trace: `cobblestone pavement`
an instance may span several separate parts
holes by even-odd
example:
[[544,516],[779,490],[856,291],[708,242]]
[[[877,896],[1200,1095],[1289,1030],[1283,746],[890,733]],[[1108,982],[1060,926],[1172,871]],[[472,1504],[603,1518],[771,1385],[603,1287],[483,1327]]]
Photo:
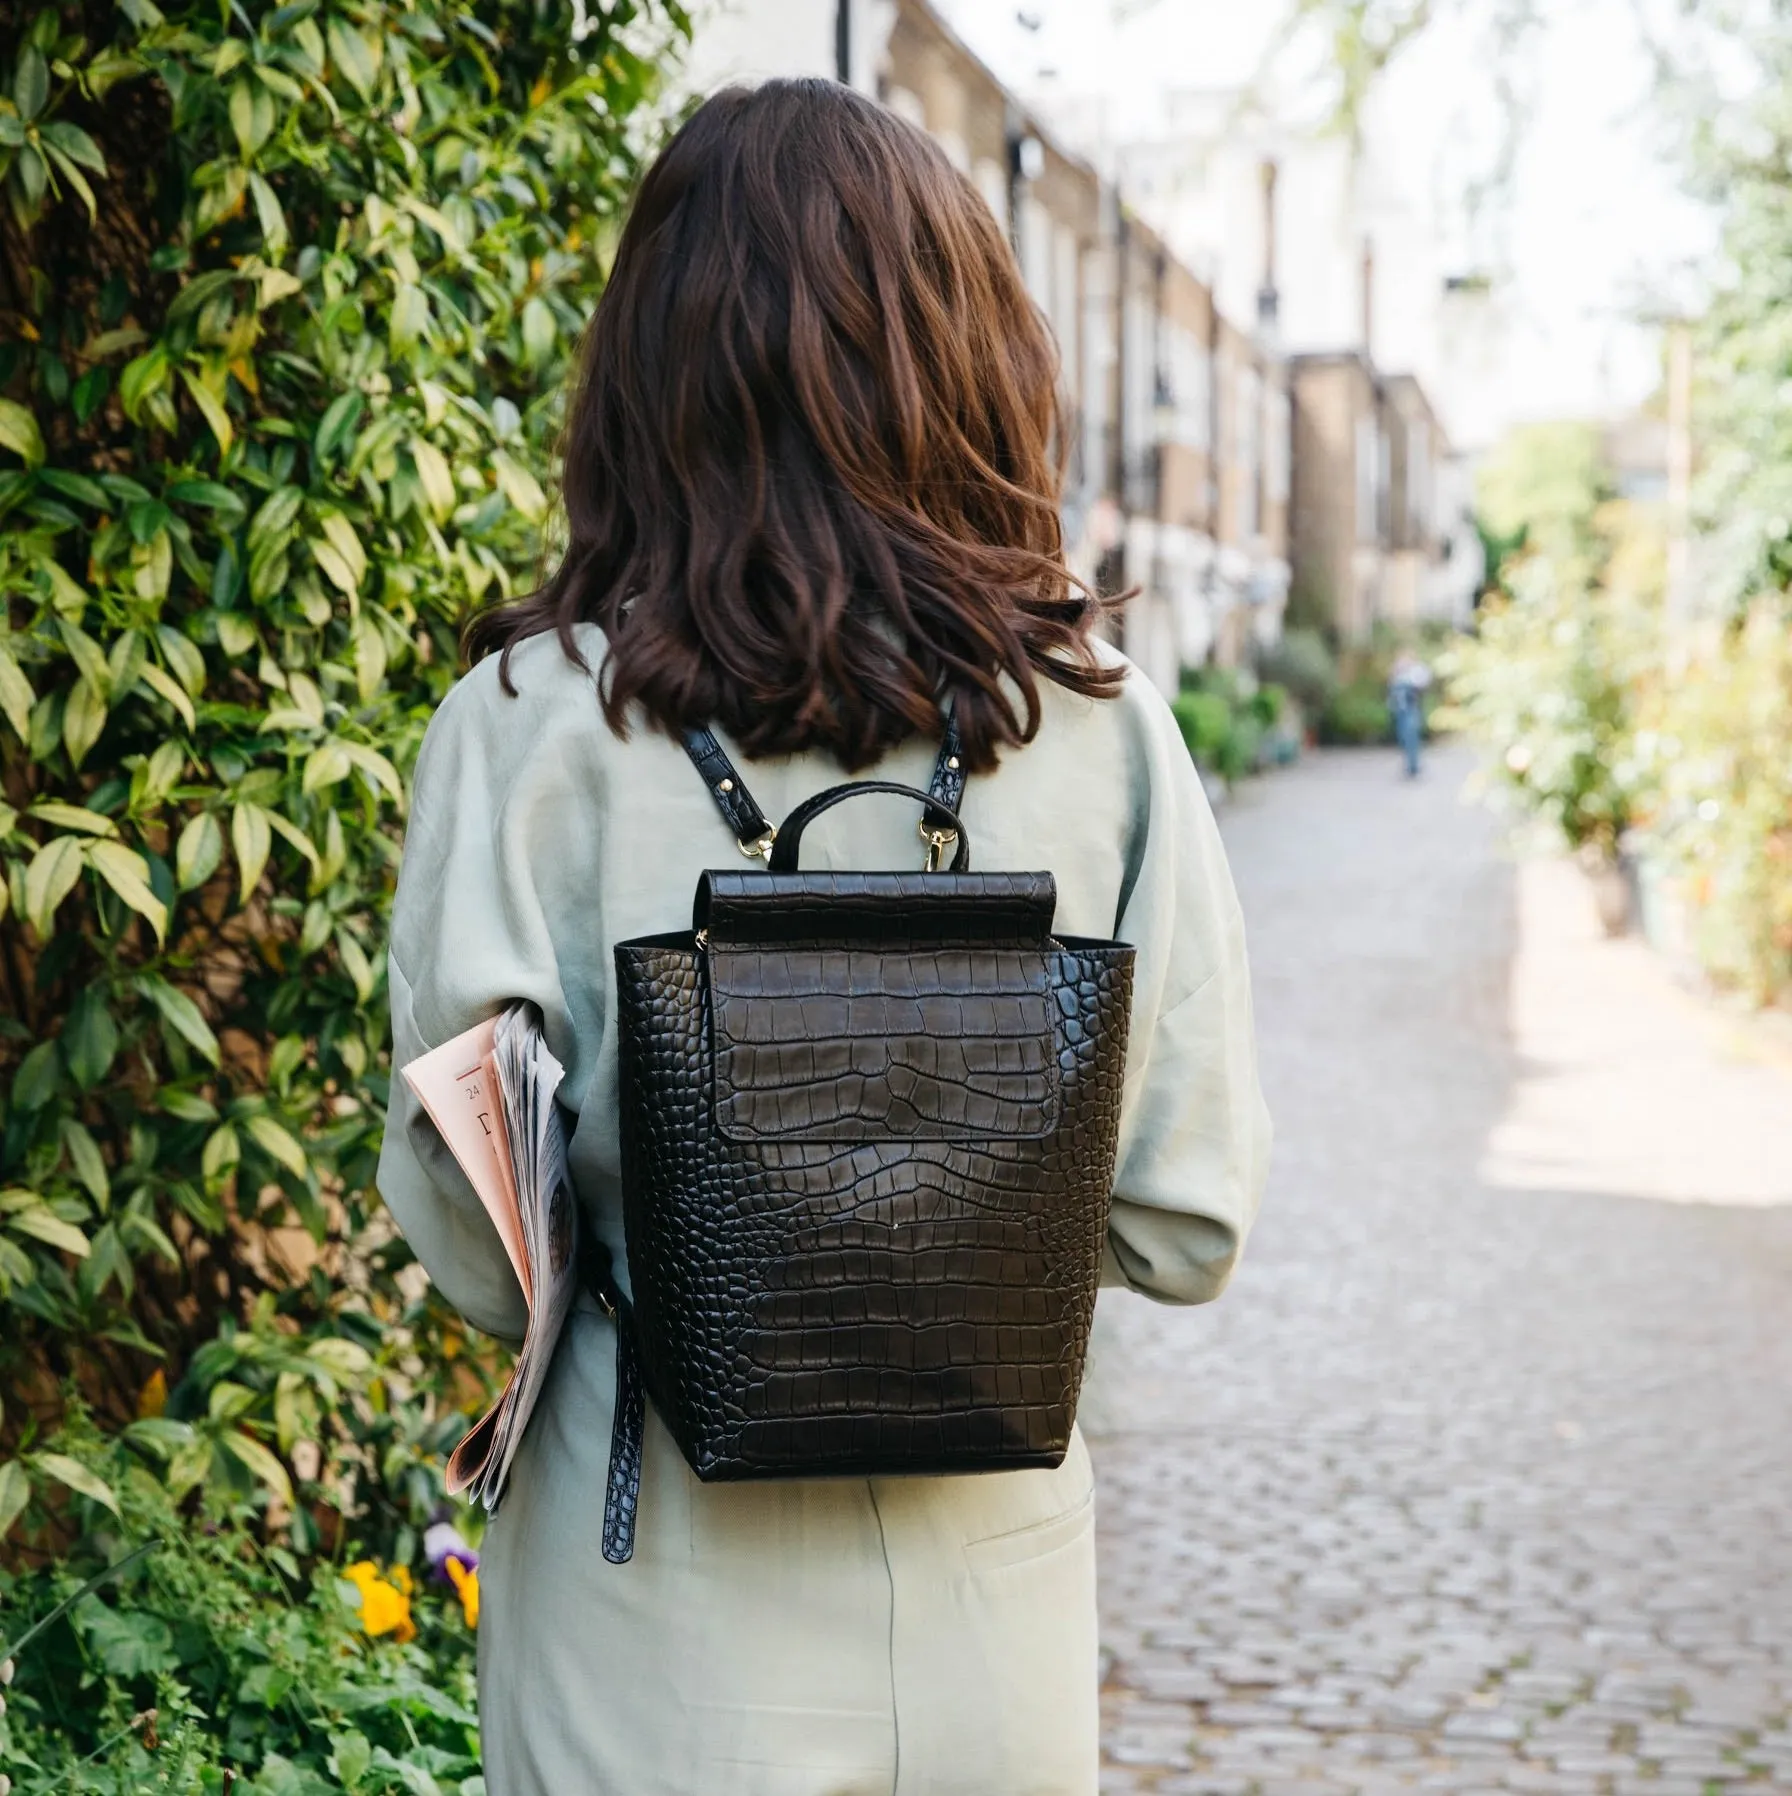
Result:
[[1446,757],[1409,788],[1385,755],[1327,757],[1265,782],[1229,809],[1224,826],[1251,927],[1264,1071],[1279,1129],[1272,1188],[1245,1266],[1218,1306],[1180,1313],[1124,1297],[1103,1300],[1084,1414],[1099,1471],[1106,1748],[1102,1790],[1180,1796],[1293,1796],[1426,1790],[1672,1796],[1792,1787],[1792,1208],[1661,1202],[1615,1190],[1550,1191],[1480,1183],[1485,1147],[1523,1079],[1506,1027],[1515,884],[1486,821],[1456,799],[1467,763]]

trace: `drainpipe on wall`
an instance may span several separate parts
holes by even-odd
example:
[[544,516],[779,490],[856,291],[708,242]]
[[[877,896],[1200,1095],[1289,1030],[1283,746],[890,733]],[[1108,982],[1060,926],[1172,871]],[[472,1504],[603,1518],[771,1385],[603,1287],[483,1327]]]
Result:
[[[1125,591],[1129,581],[1127,534],[1131,513],[1131,492],[1128,435],[1131,371],[1126,312],[1130,270],[1130,233],[1127,218],[1117,193],[1111,194],[1114,219],[1112,269],[1113,340],[1116,347],[1112,392],[1114,420],[1110,480],[1119,518],[1115,543],[1106,555],[1101,587],[1112,596]],[[1125,648],[1126,620],[1124,611],[1120,615],[1120,647]]]
[[836,0],[834,42],[836,78],[841,84],[850,86],[852,82],[852,0]]

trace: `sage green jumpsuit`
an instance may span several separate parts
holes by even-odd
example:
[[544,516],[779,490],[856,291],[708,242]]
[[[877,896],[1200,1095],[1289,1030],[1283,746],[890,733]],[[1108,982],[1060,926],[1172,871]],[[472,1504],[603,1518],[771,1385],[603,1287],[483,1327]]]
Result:
[[[1097,1647],[1091,1465],[1080,1434],[1059,1470],[962,1477],[700,1485],[650,1410],[634,1560],[608,1565],[599,1550],[614,1384],[614,1331],[588,1298],[573,1315],[484,1549],[479,1649],[482,1726],[489,1796],[1087,1796],[1097,1789]],[[433,720],[418,768],[396,904],[389,972],[397,1066],[517,998],[539,1005],[574,1118],[570,1159],[584,1216],[623,1263],[612,944],[687,926],[699,872],[740,862],[734,841],[679,745],[643,725],[624,742],[605,727],[592,683],[548,635],[516,651],[511,698],[487,660],[456,687]],[[1045,683],[1038,739],[968,786],[963,810],[978,869],[1052,870],[1061,931],[1136,944],[1136,983],[1106,1281],[1185,1305],[1216,1298],[1236,1263],[1266,1175],[1269,1129],[1256,1074],[1244,939],[1236,898],[1207,801],[1165,701],[1134,671],[1116,700],[1088,701]],[[395,1077],[379,1185],[398,1222],[438,1287],[477,1328],[518,1338],[524,1301],[493,1227],[431,1127]],[[913,805],[879,796],[834,810],[805,835],[805,866],[916,867],[921,853]],[[842,774],[820,755],[749,763],[734,757],[772,820]],[[925,787],[936,745],[915,740],[875,769],[876,776]],[[580,643],[597,666],[603,639],[587,628]]]

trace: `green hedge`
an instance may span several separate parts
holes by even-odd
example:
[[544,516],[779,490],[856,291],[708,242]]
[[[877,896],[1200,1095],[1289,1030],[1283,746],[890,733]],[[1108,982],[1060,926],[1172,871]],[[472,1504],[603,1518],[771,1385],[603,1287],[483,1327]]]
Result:
[[[440,1454],[493,1374],[491,1356],[430,1298],[371,1189],[389,1079],[383,951],[408,775],[427,717],[457,672],[459,631],[472,609],[528,586],[543,560],[563,375],[653,126],[658,65],[687,24],[671,0],[578,8],[568,0],[67,1],[0,21],[0,1390],[0,1559],[107,1555],[131,1544],[121,1467],[159,1482],[170,1504],[241,1518],[304,1565],[356,1537],[402,1561],[440,1496]],[[91,1751],[113,1708],[148,1696],[151,1678],[88,1656],[93,1685],[64,1714],[67,1751]],[[77,1455],[58,1434],[71,1403],[110,1448]]]

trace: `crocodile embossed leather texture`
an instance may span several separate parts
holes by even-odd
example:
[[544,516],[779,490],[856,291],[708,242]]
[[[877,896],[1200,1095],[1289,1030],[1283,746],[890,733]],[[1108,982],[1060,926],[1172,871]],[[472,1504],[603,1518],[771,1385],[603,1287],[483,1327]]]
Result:
[[664,936],[617,946],[625,1216],[640,1365],[649,1397],[702,1479],[977,1471],[1059,1464],[1069,1443],[1108,1222],[1129,1017],[1133,951],[1125,945],[1050,937],[1055,895],[1049,875],[770,873],[706,874],[697,909],[708,938]]

